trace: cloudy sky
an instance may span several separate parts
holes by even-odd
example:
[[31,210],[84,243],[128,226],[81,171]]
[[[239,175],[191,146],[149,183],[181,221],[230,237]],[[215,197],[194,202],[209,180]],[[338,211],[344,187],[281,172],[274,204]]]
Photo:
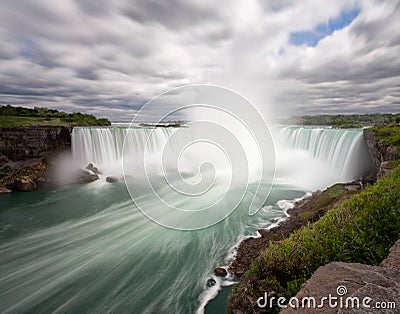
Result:
[[116,120],[130,120],[135,111],[151,98],[169,89],[187,84],[206,83],[220,85],[234,90],[250,100],[265,114],[274,117],[288,117],[294,114],[400,112],[400,34],[399,30],[400,12],[400,1],[344,0],[321,1],[317,0],[280,0],[276,1],[250,0],[215,1],[203,0],[115,0],[36,0],[0,0],[0,104],[15,104],[27,106],[42,105],[70,112],[81,111]]

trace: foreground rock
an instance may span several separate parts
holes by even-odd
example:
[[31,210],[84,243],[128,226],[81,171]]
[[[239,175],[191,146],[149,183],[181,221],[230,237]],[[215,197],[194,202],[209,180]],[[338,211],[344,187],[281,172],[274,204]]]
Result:
[[[341,308],[346,313],[399,313],[399,308],[400,304],[396,304],[400,299],[400,241],[399,239],[391,249],[387,258],[382,262],[380,266],[372,266],[356,263],[333,262],[324,266],[320,267],[304,285],[295,297],[300,303],[300,307],[296,309],[289,307],[281,312],[285,314],[292,313],[310,313],[310,308],[306,307],[306,302],[302,307],[302,300],[312,297],[316,300],[318,305],[323,297],[329,297],[329,293],[334,297],[341,297],[343,301],[343,307],[341,307],[338,299],[338,305],[335,309],[329,305],[327,300],[322,308],[312,308],[312,313],[337,313]],[[359,302],[359,308],[356,307],[357,303],[351,302]],[[313,306],[312,301],[307,306]],[[345,308],[347,300],[348,308]],[[376,306],[380,306],[378,312]]]
[[[281,312],[285,314],[292,313],[326,313],[341,313],[340,308],[345,313],[397,313],[398,309],[376,309],[377,302],[385,302],[385,307],[393,307],[392,304],[400,299],[400,271],[396,269],[353,263],[334,262],[319,268],[306,283],[296,295],[296,299],[300,301],[300,308],[296,309],[289,307]],[[336,297],[336,307],[330,306],[328,300],[323,303],[323,307],[317,308],[313,305],[313,301],[304,302],[302,308],[303,299],[313,297],[319,305],[323,297],[328,298],[329,296]],[[343,300],[343,305],[341,308],[339,297]]]

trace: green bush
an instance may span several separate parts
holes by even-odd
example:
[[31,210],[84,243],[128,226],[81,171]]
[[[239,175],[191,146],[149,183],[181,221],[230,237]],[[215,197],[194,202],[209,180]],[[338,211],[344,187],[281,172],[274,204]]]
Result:
[[21,107],[16,107],[9,105],[4,106],[0,106],[0,127],[23,127],[33,125],[63,125],[86,126],[105,126],[112,125],[108,119],[98,119],[94,116],[89,114],[84,114],[77,112],[70,114],[53,109],[34,107],[33,109]]

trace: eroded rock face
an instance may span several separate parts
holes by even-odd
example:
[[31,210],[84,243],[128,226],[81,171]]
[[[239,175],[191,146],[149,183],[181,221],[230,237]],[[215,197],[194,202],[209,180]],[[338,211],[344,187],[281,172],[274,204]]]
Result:
[[[399,269],[376,266],[372,266],[356,263],[333,262],[319,268],[303,286],[297,294],[295,298],[299,300],[300,308],[296,309],[289,307],[280,312],[286,314],[291,313],[377,313],[377,309],[373,307],[379,302],[399,302],[400,298],[400,273]],[[303,298],[312,298],[316,300],[316,305],[320,304],[323,297],[329,298],[330,295],[335,298],[331,304],[334,305],[337,300],[336,307],[330,306],[328,300],[323,301],[323,308],[307,308],[307,306],[313,306],[313,301],[305,302],[305,307],[301,307]],[[398,309],[380,309],[378,313],[397,313]],[[339,305],[342,298],[343,306]]]
[[69,150],[71,146],[71,135],[72,127],[62,126],[38,126],[36,127],[12,128],[2,128],[0,134],[0,153],[7,157],[9,160],[16,161],[26,160],[34,158],[42,158],[45,154]]
[[372,165],[370,172],[369,177],[374,180],[378,179],[387,174],[387,171],[385,171],[385,162],[389,161],[398,160],[398,154],[397,147],[391,146],[377,139],[370,130],[364,128],[364,136],[371,159]]

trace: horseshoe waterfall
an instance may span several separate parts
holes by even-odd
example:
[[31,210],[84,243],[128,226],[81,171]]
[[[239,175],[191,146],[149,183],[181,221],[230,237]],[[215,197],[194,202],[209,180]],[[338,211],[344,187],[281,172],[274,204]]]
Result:
[[[72,161],[64,166],[63,175],[67,176],[72,165],[84,168],[91,162],[100,170],[100,180],[87,184],[70,184],[61,188],[4,196],[0,201],[0,312],[132,312],[139,313],[170,312],[177,313],[212,312],[224,306],[224,297],[217,297],[213,308],[206,305],[216,297],[223,286],[229,286],[236,279],[230,276],[223,278],[214,276],[215,267],[231,263],[238,243],[247,236],[256,235],[258,229],[268,227],[285,217],[288,204],[317,189],[322,189],[336,182],[345,182],[360,178],[369,171],[370,161],[361,129],[348,130],[311,127],[272,127],[271,131],[275,148],[275,180],[268,198],[256,214],[250,216],[246,209],[257,189],[269,188],[263,182],[256,186],[249,180],[249,193],[245,193],[234,210],[229,209],[226,215],[206,228],[199,228],[190,232],[169,228],[170,223],[181,223],[183,227],[187,221],[168,221],[160,200],[190,211],[196,205],[210,205],[224,197],[235,197],[235,188],[209,191],[196,201],[182,193],[175,197],[176,190],[188,186],[194,190],[195,183],[205,184],[211,182],[223,187],[233,176],[228,172],[230,159],[208,147],[182,156],[178,165],[168,157],[173,149],[181,149],[188,140],[196,137],[189,126],[177,136],[173,136],[179,128],[134,128],[129,130],[121,125],[105,128],[74,128],[72,135]],[[156,193],[149,196],[143,188],[148,179],[154,184]],[[257,159],[250,162],[250,177],[257,172]],[[150,163],[144,179],[142,170],[143,158]],[[124,166],[126,155],[133,161],[128,173]],[[235,203],[230,199],[224,199],[219,208]],[[106,181],[106,176],[115,176],[119,182],[110,183]],[[205,158],[214,162],[210,169],[201,161]],[[127,187],[129,180],[133,182],[134,191]],[[140,208],[144,203],[149,210],[144,211]],[[163,148],[170,141],[168,152]]]

